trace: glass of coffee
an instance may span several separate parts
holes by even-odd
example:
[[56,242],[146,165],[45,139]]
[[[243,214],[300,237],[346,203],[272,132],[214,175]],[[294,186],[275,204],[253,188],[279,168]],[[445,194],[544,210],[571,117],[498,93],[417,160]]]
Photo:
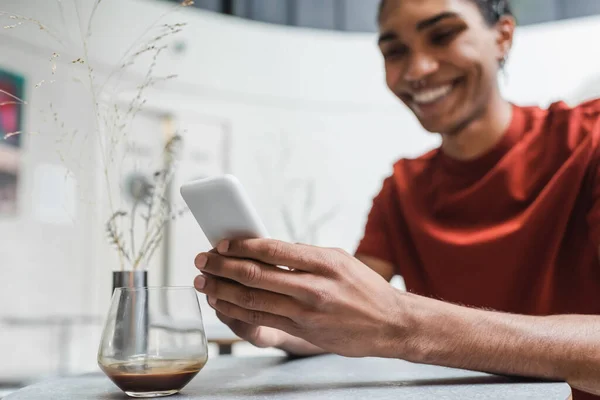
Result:
[[98,362],[101,369],[123,392],[132,397],[161,397],[178,393],[192,380],[205,365],[208,359],[207,344],[197,292],[191,287],[126,287],[115,289],[99,347]]

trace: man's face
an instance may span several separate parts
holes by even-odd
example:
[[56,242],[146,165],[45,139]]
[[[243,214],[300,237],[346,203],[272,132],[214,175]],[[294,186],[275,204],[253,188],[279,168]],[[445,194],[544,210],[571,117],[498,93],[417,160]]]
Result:
[[379,47],[384,57],[387,85],[415,114],[424,128],[432,132],[451,134],[483,114],[492,97],[497,93],[497,81],[498,65],[504,54],[505,45],[497,29],[487,25],[477,5],[472,0],[387,0],[381,14]]

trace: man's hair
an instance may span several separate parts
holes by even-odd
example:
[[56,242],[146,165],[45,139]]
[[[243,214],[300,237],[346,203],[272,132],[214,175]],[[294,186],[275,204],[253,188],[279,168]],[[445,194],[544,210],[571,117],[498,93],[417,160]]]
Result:
[[[491,26],[495,25],[502,17],[508,15],[513,16],[509,1],[510,0],[467,0],[474,2],[478,7],[488,25]],[[381,16],[387,0],[382,0],[380,1],[377,21],[381,21]]]

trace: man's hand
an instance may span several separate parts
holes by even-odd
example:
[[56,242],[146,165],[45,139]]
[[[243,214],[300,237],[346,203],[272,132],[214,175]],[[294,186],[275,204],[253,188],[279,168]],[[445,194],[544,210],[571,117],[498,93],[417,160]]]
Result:
[[[216,314],[220,321],[227,325],[236,335],[257,347],[261,348],[274,347],[279,347],[283,343],[285,332],[273,328],[262,326],[252,325],[247,323],[227,316],[218,311],[217,310]],[[211,298],[209,301],[214,302]]]
[[[399,321],[392,320],[402,310],[403,304],[400,300],[403,293],[395,289],[383,278],[364,264],[342,250],[321,248],[266,239],[249,239],[221,242],[216,252],[202,253],[196,259],[196,265],[204,274],[196,278],[195,285],[198,290],[208,295],[212,307],[216,309],[222,321],[229,325],[237,334],[259,346],[278,346],[290,336],[280,334],[281,330],[311,343],[326,351],[348,356],[389,356],[391,347],[398,347]],[[280,268],[275,265],[288,266],[290,270]]]

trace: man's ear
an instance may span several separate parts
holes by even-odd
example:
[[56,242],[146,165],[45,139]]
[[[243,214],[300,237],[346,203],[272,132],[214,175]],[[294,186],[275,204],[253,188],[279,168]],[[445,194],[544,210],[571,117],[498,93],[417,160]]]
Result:
[[499,63],[500,63],[507,59],[509,53],[513,43],[514,34],[516,26],[516,22],[513,16],[502,16],[496,25],[497,37],[496,41],[497,49],[497,59]]

